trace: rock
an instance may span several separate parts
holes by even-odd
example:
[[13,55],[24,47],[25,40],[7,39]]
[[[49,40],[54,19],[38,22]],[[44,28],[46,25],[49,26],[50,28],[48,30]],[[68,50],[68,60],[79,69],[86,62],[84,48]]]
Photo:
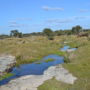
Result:
[[10,69],[15,65],[16,61],[14,56],[8,55],[4,55],[0,56],[0,76],[3,75],[4,72],[8,72],[12,70]]
[[0,87],[0,90],[37,90],[37,88],[41,85],[47,80],[52,79],[54,77],[59,81],[61,81],[65,83],[72,84],[74,84],[74,82],[77,78],[73,76],[73,75],[69,73],[69,71],[63,68],[62,65],[58,65],[60,66],[54,66],[50,67],[45,71],[43,75],[31,75],[25,76],[12,80],[7,84]]
[[72,49],[68,49],[67,52],[72,52],[76,50],[78,48],[70,48]]

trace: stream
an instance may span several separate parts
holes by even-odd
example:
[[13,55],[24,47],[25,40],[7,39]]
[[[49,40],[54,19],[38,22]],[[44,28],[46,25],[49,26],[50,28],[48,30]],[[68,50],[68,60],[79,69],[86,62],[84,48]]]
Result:
[[[64,57],[53,54],[49,55],[45,57],[41,60],[40,61],[28,64],[22,64],[18,67],[14,67],[10,73],[11,73],[14,75],[0,81],[0,85],[4,85],[8,83],[10,80],[21,77],[21,76],[30,75],[43,75],[44,71],[48,69],[49,67],[54,66],[59,64],[63,64],[64,62]],[[76,50],[76,48],[71,48],[68,46],[63,46],[65,47],[61,48],[61,51],[67,51],[68,49],[72,49]],[[46,62],[45,61],[49,59],[54,59],[52,61]]]

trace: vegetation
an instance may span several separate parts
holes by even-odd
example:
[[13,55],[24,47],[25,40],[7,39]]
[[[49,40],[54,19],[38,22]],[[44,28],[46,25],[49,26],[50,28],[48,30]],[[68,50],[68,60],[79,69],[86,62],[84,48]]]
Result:
[[[14,36],[13,37],[5,38],[0,40],[0,54],[11,54],[15,56],[16,56],[17,62],[17,66],[24,63],[28,63],[33,62],[39,60],[45,56],[49,55],[50,54],[54,54],[58,55],[63,56],[65,57],[65,61],[66,63],[62,65],[67,69],[75,76],[78,78],[74,85],[71,85],[60,82],[54,79],[54,78],[45,82],[45,83],[38,88],[38,90],[72,90],[90,90],[90,42],[89,37],[77,37],[78,34],[83,31],[85,34],[87,31],[88,35],[90,33],[89,30],[84,30],[80,27],[78,25],[78,29],[77,27],[73,27],[75,28],[71,30],[61,30],[53,31],[53,33],[50,29],[47,35],[46,30],[46,28],[43,32],[37,33],[25,34],[24,33],[23,38],[19,38],[16,33],[16,36],[15,33],[10,36]],[[69,56],[66,52],[62,52],[58,49],[65,45],[69,45],[69,46],[77,48],[77,50],[75,52],[69,53]],[[54,39],[52,40],[48,40],[50,39],[46,38],[50,36],[54,36]],[[67,42],[67,44],[63,43],[66,42]],[[7,74],[6,77],[8,76]]]
[[[71,85],[61,82],[58,81],[53,78],[53,79],[47,81],[37,89],[40,90],[90,90],[90,43],[87,39],[86,37],[82,37],[70,36],[64,36],[63,38],[64,40],[68,42],[69,41],[73,41],[67,44],[73,46],[76,46],[74,47],[79,46],[79,48],[75,51],[71,53],[69,53],[69,59],[70,63],[67,63],[63,64],[64,68],[68,69],[72,74],[78,78],[74,84],[72,85]],[[65,37],[67,37],[66,40],[65,39]]]
[[51,58],[46,60],[44,61],[46,62],[50,62],[55,60]]
[[0,80],[2,80],[11,76],[13,76],[13,74],[11,73],[6,73],[5,75],[1,76],[0,75]]
[[53,40],[54,38],[54,34],[52,30],[48,28],[47,28],[43,30],[43,34],[46,35],[49,40]]
[[20,32],[17,30],[12,30],[10,34],[11,37],[15,37],[22,38],[23,36],[22,32]]
[[49,39],[47,40],[54,40],[54,36],[68,35],[79,35],[82,31],[83,33],[84,34],[80,36],[85,36],[86,33],[87,35],[86,36],[90,34],[90,29],[84,29],[79,25],[72,27],[72,29],[64,30],[57,30],[53,31],[53,30],[49,28],[46,28],[41,32],[25,33],[23,35],[21,31],[20,33],[18,30],[11,30],[10,35],[0,35],[0,39],[2,39],[12,37],[20,38],[24,37],[37,36],[45,36]]
[[82,27],[78,25],[72,28],[72,33],[75,34],[80,34],[78,33],[82,32]]
[[61,40],[62,42],[62,37],[55,37],[55,40],[50,40],[52,41],[48,40],[45,36],[29,36],[31,37],[19,38],[9,38],[2,40],[0,40],[0,54],[10,54],[16,56],[18,66],[20,64],[33,62],[37,60],[41,60],[41,58],[50,54],[54,54],[55,52],[59,52],[59,48],[63,45],[60,45]]

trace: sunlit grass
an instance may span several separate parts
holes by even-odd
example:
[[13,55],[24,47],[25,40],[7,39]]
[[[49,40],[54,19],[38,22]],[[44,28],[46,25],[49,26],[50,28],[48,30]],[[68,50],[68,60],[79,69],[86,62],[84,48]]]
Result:
[[[71,47],[75,47],[78,46],[78,49],[75,51],[69,54],[69,57],[70,63],[67,63],[63,64],[63,67],[69,70],[72,74],[78,78],[73,85],[66,84],[62,82],[56,81],[58,80],[52,79],[47,81],[37,89],[40,90],[90,90],[90,41],[88,41],[86,37],[84,37],[78,38],[74,36],[70,36],[65,39],[63,40],[66,41],[73,41],[67,44],[71,46]],[[65,37],[66,36],[62,37],[65,38]]]
[[34,36],[26,38],[18,39],[20,38],[15,38],[0,40],[0,54],[10,54],[16,56],[17,64],[17,65],[21,64],[35,62],[33,61],[39,60],[45,56],[50,55],[48,54],[52,54],[56,52],[57,52],[62,45],[59,43],[62,41],[61,37],[56,37],[54,38],[56,39],[51,41],[46,38],[47,37],[41,36]]
[[12,73],[8,73],[2,76],[0,76],[0,80],[6,79],[7,78],[11,76],[13,76],[13,74]]
[[55,60],[51,58],[44,61],[47,63]]
[[[41,36],[37,36],[35,37],[31,37],[19,39],[15,38],[10,39],[0,40],[0,54],[10,54],[16,56],[17,60],[17,66],[24,63],[30,63],[32,62],[41,60],[44,56],[46,56],[50,54],[54,54],[62,56],[64,56],[68,54],[65,52],[61,52],[60,49],[62,47],[65,45],[68,45],[74,48],[75,47],[77,47],[77,50],[69,54],[68,57],[70,61],[70,63],[63,64],[63,68],[64,67],[69,70],[72,74],[78,78],[74,85],[71,85],[60,82],[54,79],[49,80],[44,83],[44,84],[40,86],[38,90],[90,90],[90,41],[88,41],[86,37],[82,37],[78,38],[77,36],[58,36],[52,41],[49,40],[45,37]],[[67,42],[67,44],[62,44],[65,42]]]

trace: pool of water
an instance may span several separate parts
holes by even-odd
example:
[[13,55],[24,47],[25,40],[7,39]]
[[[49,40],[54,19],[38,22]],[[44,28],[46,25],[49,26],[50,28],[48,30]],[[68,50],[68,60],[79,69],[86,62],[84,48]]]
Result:
[[66,50],[70,49],[70,46],[65,46],[59,50],[64,51],[68,51]]
[[[29,64],[22,64],[18,67],[14,67],[12,71],[13,72],[9,72],[14,74],[14,75],[1,81],[0,80],[0,85],[2,85],[7,84],[10,80],[26,75],[42,75],[47,68],[51,66],[53,66],[64,63],[64,58],[62,56],[54,55],[50,55],[43,58],[43,59],[38,62],[36,62]],[[53,59],[55,60],[48,62],[44,62],[49,59]]]
[[69,51],[74,51],[78,48],[72,48],[69,46],[65,46],[59,50],[64,51],[66,51],[71,50]]
[[[0,81],[0,85],[2,85],[6,84],[11,80],[22,76],[29,75],[42,75],[46,69],[47,69],[51,66],[53,66],[64,63],[64,57],[52,54],[53,55],[49,55],[45,57],[41,60],[40,61],[28,64],[22,64],[18,67],[14,67],[12,70],[12,72],[9,72],[15,75],[9,77],[5,79]],[[65,46],[59,50],[64,51],[71,50],[72,49],[73,51],[77,49],[76,48],[70,48],[70,46]],[[49,59],[53,59],[55,60],[48,62],[44,62]]]

